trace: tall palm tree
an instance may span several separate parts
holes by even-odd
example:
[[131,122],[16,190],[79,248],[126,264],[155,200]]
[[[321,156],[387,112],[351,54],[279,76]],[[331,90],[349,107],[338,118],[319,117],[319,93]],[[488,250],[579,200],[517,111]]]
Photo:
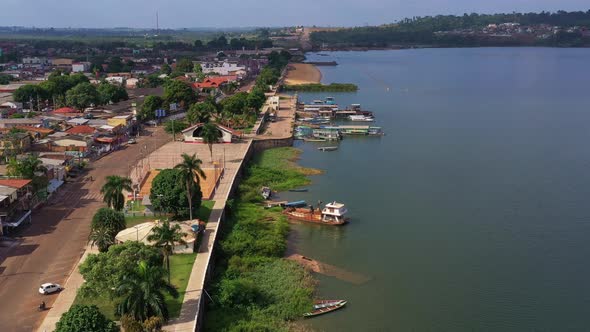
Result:
[[180,227],[177,223],[172,227],[167,219],[160,226],[156,226],[152,228],[150,235],[148,235],[147,240],[151,242],[154,242],[154,246],[161,249],[165,259],[168,273],[168,281],[170,284],[170,260],[169,256],[173,254],[173,249],[176,244],[186,244],[186,241],[182,238],[188,234],[182,232]]
[[156,266],[151,266],[142,261],[135,272],[124,277],[116,289],[116,294],[123,299],[117,306],[116,313],[121,316],[126,314],[131,316],[141,323],[150,317],[155,316],[161,317],[166,320],[169,318],[168,309],[166,305],[163,292],[166,292],[175,298],[179,295],[175,288],[164,280],[162,267]]
[[93,228],[89,237],[91,241],[91,246],[97,245],[100,252],[106,252],[111,245],[115,244],[115,238],[116,234],[112,232],[112,230],[108,228],[104,227],[100,227],[96,228]]
[[182,162],[176,165],[174,168],[180,170],[186,186],[187,192],[187,197],[189,204],[189,216],[190,220],[193,220],[192,211],[193,213],[192,204],[192,190],[195,189],[195,184],[200,184],[200,178],[206,179],[206,175],[201,168],[202,160],[198,159],[195,154],[191,156],[183,152],[182,157]]
[[201,134],[203,141],[208,145],[210,152],[211,160],[213,163],[212,154],[213,144],[218,142],[219,140],[222,136],[221,132],[217,127],[215,124],[209,123],[207,123],[203,126]]
[[113,175],[111,176],[107,176],[107,180],[101,189],[101,194],[103,194],[103,201],[110,207],[117,211],[123,210],[124,206],[124,199],[123,190],[131,192],[132,190],[132,182],[129,178]]

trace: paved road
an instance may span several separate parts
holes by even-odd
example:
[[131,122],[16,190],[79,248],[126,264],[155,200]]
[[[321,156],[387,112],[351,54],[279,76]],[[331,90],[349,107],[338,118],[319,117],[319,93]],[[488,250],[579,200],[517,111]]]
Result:
[[[43,299],[50,308],[57,295],[42,296],[37,291],[40,284],[46,282],[56,282],[63,285],[77,262],[81,258],[89,235],[91,218],[96,210],[103,205],[101,201],[100,189],[107,175],[128,175],[129,166],[140,156],[140,149],[147,145],[149,152],[170,140],[160,127],[153,131],[153,135],[138,138],[138,144],[128,146],[122,150],[113,153],[93,163],[88,175],[79,179],[75,182],[66,184],[61,190],[46,206],[33,213],[32,224],[20,230],[16,237],[20,240],[21,244],[6,251],[0,263],[0,332],[17,331],[32,331],[40,324],[45,313],[38,312],[37,307]],[[87,181],[91,175],[96,181]]]

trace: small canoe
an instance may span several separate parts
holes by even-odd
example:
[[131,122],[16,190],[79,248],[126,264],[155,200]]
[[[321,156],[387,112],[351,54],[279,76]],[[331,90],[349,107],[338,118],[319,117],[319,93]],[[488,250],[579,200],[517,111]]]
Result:
[[284,203],[282,206],[285,208],[294,208],[307,206],[307,204],[305,200],[299,200],[301,201],[296,201]]
[[334,151],[338,149],[338,147],[336,146],[330,146],[326,147],[318,147],[318,150],[323,151]]
[[299,189],[290,189],[289,192],[307,192],[310,190],[306,188],[301,188]]
[[347,301],[343,300],[321,300],[317,301],[314,301],[313,310],[310,312],[303,314],[304,317],[312,317],[334,311],[343,307],[346,305]]

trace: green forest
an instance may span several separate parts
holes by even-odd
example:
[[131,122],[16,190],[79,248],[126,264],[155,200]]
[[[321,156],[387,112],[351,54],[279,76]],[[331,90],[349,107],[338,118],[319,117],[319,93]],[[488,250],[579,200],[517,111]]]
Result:
[[534,26],[543,25],[565,27],[590,27],[590,10],[574,12],[559,11],[555,13],[544,12],[538,13],[484,14],[465,14],[461,16],[447,15],[406,18],[397,23],[379,26],[349,28],[332,31],[319,31],[311,33],[311,41],[316,48],[322,45],[335,48],[344,47],[439,46],[517,46],[521,45],[540,46],[590,46],[590,37],[584,37],[580,31],[573,32],[561,31],[546,39],[532,38],[500,38],[489,35],[473,34],[461,35],[451,34],[443,35],[434,33],[440,31],[450,31],[464,29],[480,29],[490,24],[510,23],[518,23],[523,26]]

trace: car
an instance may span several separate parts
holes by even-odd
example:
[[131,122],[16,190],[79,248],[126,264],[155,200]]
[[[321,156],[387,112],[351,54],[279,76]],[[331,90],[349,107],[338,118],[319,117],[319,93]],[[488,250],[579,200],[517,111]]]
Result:
[[131,139],[128,140],[128,144],[136,144],[137,143],[136,139],[131,138]]
[[39,291],[40,294],[45,294],[43,295],[50,294],[56,292],[57,292],[63,289],[59,284],[51,283],[45,283],[40,286]]

